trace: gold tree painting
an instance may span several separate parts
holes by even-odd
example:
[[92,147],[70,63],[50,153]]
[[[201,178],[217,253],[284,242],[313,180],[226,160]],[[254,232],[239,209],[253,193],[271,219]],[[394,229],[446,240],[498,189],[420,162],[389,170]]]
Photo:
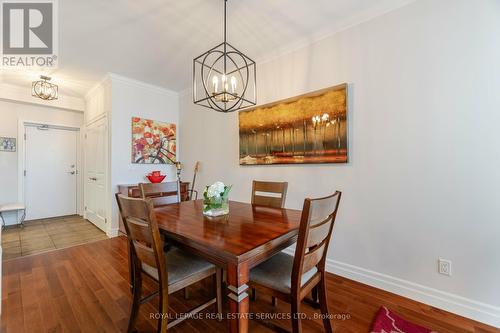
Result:
[[176,125],[137,117],[132,117],[132,163],[155,164],[171,164],[176,162]]
[[240,155],[239,160],[241,165],[276,164],[334,163],[346,163],[348,159],[348,152],[347,93],[347,83],[285,100],[253,108],[251,110],[239,113],[239,129]]

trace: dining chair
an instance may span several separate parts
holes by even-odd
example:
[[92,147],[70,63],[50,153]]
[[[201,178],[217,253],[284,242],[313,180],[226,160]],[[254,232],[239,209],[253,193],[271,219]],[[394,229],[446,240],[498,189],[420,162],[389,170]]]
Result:
[[[252,194],[251,203],[255,205],[268,207],[275,208],[283,208],[285,203],[288,185],[288,182],[279,182],[259,181],[253,180],[252,187]],[[256,298],[256,290],[252,288],[251,293],[251,297],[254,301]],[[272,302],[273,306],[277,306],[277,301],[275,297],[272,297]]]
[[285,202],[288,184],[287,182],[278,182],[258,181],[254,180],[252,184],[252,194],[251,203],[257,205],[278,208],[283,208]]
[[300,224],[297,243],[294,256],[281,252],[254,268],[250,272],[250,286],[258,290],[271,295],[291,304],[292,329],[294,333],[302,332],[301,325],[300,309],[302,300],[317,287],[319,298],[319,305],[322,315],[324,328],[327,333],[332,332],[327,301],[325,266],[327,252],[342,193],[338,191],[333,194],[324,198],[312,199],[305,199]]
[[[221,280],[222,276],[221,270],[207,261],[176,248],[172,249],[166,253],[163,250],[163,244],[154,212],[152,200],[148,200],[127,197],[117,193],[116,197],[122,220],[127,234],[131,256],[133,272],[133,298],[127,332],[133,332],[138,314],[140,305],[147,302],[159,295],[159,315],[157,331],[163,333],[180,322],[216,303],[219,318],[221,318],[222,308],[221,300],[222,296]],[[216,296],[207,302],[189,311],[187,315],[176,319],[169,323],[167,314],[168,310],[168,295],[211,276],[215,279],[216,291]],[[159,287],[157,291],[142,298],[142,280],[143,274],[157,282]]]
[[[181,202],[180,184],[179,181],[169,181],[171,182],[157,183],[143,183],[139,184],[140,193],[143,199],[151,199],[154,207],[160,207],[175,203]],[[171,245],[166,238],[163,238],[164,242],[164,250],[167,251],[170,249]],[[185,299],[189,299],[189,292],[187,288],[183,290]]]
[[144,199],[148,198],[152,200],[154,207],[157,207],[180,202],[181,200],[179,181],[168,181],[170,182],[158,183],[143,183],[139,184],[139,188],[141,193],[141,197]]
[[[170,182],[158,183],[140,183],[139,188],[140,194],[143,199],[151,199],[154,207],[159,207],[164,206],[170,204],[177,203],[181,201],[180,186],[178,181],[168,181]],[[133,291],[133,285],[132,287],[133,278],[132,273],[133,271],[131,266],[130,268],[130,275],[131,291]],[[165,243],[164,248],[165,251],[169,250],[170,244],[164,239]],[[188,297],[187,288],[184,292],[187,299]],[[129,260],[130,266],[133,260]],[[131,254],[130,250],[128,254]]]

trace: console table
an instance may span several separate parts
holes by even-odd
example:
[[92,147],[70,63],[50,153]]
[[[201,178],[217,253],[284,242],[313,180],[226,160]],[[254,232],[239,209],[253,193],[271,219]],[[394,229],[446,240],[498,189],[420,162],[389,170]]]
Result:
[[[140,190],[138,184],[121,184],[123,185],[118,185],[118,192],[129,197],[138,198],[142,197],[141,196]],[[181,182],[180,185],[180,189],[181,201],[186,201],[188,200],[188,196],[189,182]]]
[[[141,193],[138,184],[122,184],[118,186],[118,192],[129,197],[137,198],[141,198]],[[181,201],[187,201],[189,197],[188,191],[190,182],[180,182],[180,191]],[[125,234],[125,230],[120,217],[119,222],[119,231]]]

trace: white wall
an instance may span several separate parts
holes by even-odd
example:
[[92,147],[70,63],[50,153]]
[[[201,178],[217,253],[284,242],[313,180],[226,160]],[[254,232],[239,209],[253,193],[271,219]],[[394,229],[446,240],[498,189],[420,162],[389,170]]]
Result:
[[147,181],[145,175],[154,170],[160,170],[167,175],[167,181],[176,179],[175,167],[171,165],[144,165],[131,163],[131,117],[139,117],[169,123],[174,123],[178,125],[179,105],[178,94],[158,87],[115,75],[111,75],[111,144],[111,179],[112,209],[112,228],[117,231],[118,225],[118,213],[114,195],[118,191],[117,184],[134,184]]
[[[238,166],[238,114],[222,114],[192,105],[190,90],[182,94],[180,103],[182,161],[189,166],[201,160],[198,188],[217,180],[233,184],[232,200],[250,201],[251,179],[289,181],[287,207],[300,208],[305,197],[316,197],[342,190],[343,198],[329,255],[329,270],[500,327],[500,259],[500,215],[498,209],[500,181],[500,156],[498,126],[500,122],[500,43],[500,2],[492,0],[419,0],[407,6],[267,62],[258,62],[258,102],[262,104],[345,82],[350,83],[350,163],[336,165]],[[453,277],[448,277],[437,274],[437,257],[449,258],[453,263]]]
[[[83,113],[31,104],[0,100],[0,136],[9,137],[13,137],[17,139],[17,147],[16,152],[0,152],[0,203],[14,202],[18,201],[18,161],[18,156],[19,148],[22,143],[22,137],[18,135],[18,123],[19,119],[29,121],[58,124],[78,127],[83,124]],[[6,224],[11,224],[15,223],[15,213],[13,214],[6,214]]]

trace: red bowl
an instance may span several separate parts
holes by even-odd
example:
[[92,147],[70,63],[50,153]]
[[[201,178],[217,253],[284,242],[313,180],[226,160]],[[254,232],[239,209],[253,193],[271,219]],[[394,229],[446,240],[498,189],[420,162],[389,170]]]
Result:
[[146,177],[148,178],[151,183],[160,183],[165,179],[166,175],[155,176],[151,175],[147,175]]

